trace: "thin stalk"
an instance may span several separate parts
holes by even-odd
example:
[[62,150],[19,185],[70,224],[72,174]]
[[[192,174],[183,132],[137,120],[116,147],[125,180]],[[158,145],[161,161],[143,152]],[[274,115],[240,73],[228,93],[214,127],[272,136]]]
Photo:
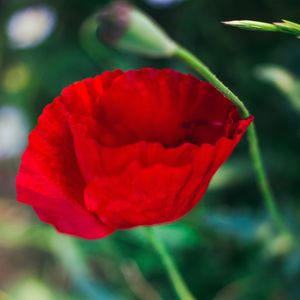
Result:
[[[249,151],[256,177],[264,202],[265,206],[273,221],[281,232],[287,233],[287,229],[284,223],[275,200],[263,165],[262,158],[257,135],[254,123],[252,123],[248,128],[247,132],[249,145]],[[244,104],[228,87],[224,85],[208,67],[199,59],[187,50],[179,46],[174,55],[196,70],[199,74],[209,82],[222,93],[237,107],[240,112],[242,117],[246,118],[250,116],[250,113]]]
[[145,229],[149,240],[153,247],[157,252],[161,259],[164,265],[168,275],[178,296],[180,300],[196,300],[196,299],[189,290],[184,280],[178,270],[173,260],[163,243],[159,240],[154,231],[153,227],[146,227]]

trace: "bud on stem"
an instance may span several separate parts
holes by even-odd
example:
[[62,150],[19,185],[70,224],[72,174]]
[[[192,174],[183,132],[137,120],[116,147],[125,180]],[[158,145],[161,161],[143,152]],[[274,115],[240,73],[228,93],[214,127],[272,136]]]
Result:
[[158,24],[139,10],[126,1],[115,1],[110,5],[103,9],[98,15],[98,28],[97,33],[100,40],[117,48],[152,57],[171,57],[175,53],[177,46],[175,42],[168,37],[168,36]]

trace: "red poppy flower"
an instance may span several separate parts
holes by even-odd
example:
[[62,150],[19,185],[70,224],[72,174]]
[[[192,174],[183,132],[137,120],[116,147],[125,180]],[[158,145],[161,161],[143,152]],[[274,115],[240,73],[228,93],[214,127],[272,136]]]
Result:
[[253,119],[241,120],[238,112],[231,102],[212,86],[189,75],[184,75],[172,70],[143,69],[125,72],[120,71],[106,72],[95,78],[85,80],[75,83],[63,90],[62,94],[45,108],[29,138],[29,144],[23,156],[19,173],[17,177],[17,200],[31,205],[42,221],[53,225],[61,232],[89,239],[101,238],[119,229],[126,229],[142,225],[152,225],[174,221],[187,213],[197,204],[204,194],[213,175],[231,153]]

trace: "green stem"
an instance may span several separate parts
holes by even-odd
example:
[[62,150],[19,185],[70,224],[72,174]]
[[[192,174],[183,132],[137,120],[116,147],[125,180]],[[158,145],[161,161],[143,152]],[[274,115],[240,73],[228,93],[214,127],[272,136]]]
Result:
[[254,122],[248,127],[247,134],[249,146],[249,151],[252,161],[253,167],[255,171],[256,177],[264,202],[265,206],[271,217],[273,221],[277,226],[279,230],[283,233],[288,233],[289,231],[285,224],[279,211],[279,209],[275,201],[264,167],[262,161],[262,157],[255,125]]
[[193,68],[204,78],[214,86],[228,98],[229,98],[232,103],[237,107],[241,114],[244,119],[250,116],[250,113],[244,104],[228,87],[224,85],[208,67],[199,59],[187,50],[179,46],[178,46],[177,50],[174,55],[182,60]]
[[180,274],[172,258],[164,245],[158,238],[155,233],[153,228],[151,227],[146,227],[145,229],[150,242],[159,255],[165,267],[169,277],[178,296],[180,300],[196,300],[196,299],[189,290],[184,280]]
[[[281,232],[287,232],[287,229],[283,221],[276,203],[263,165],[261,152],[259,146],[258,139],[254,123],[252,123],[247,130],[249,145],[249,151],[252,161],[257,180],[264,202],[265,206],[269,213],[273,221]],[[179,46],[175,54],[173,54],[196,70],[198,73],[215,87],[222,93],[237,107],[240,112],[242,117],[246,118],[250,116],[250,113],[242,101],[226,86],[218,79],[206,65],[195,56],[187,50]]]

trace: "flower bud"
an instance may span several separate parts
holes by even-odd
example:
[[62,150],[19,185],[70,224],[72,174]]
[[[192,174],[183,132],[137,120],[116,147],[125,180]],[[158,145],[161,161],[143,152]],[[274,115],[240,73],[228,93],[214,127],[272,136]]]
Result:
[[115,1],[110,5],[103,9],[98,15],[98,27],[97,34],[99,39],[119,49],[125,50],[136,53],[152,57],[168,57],[173,55],[177,47],[176,43],[170,39],[166,33],[151,19],[141,11],[137,9],[126,1]]

